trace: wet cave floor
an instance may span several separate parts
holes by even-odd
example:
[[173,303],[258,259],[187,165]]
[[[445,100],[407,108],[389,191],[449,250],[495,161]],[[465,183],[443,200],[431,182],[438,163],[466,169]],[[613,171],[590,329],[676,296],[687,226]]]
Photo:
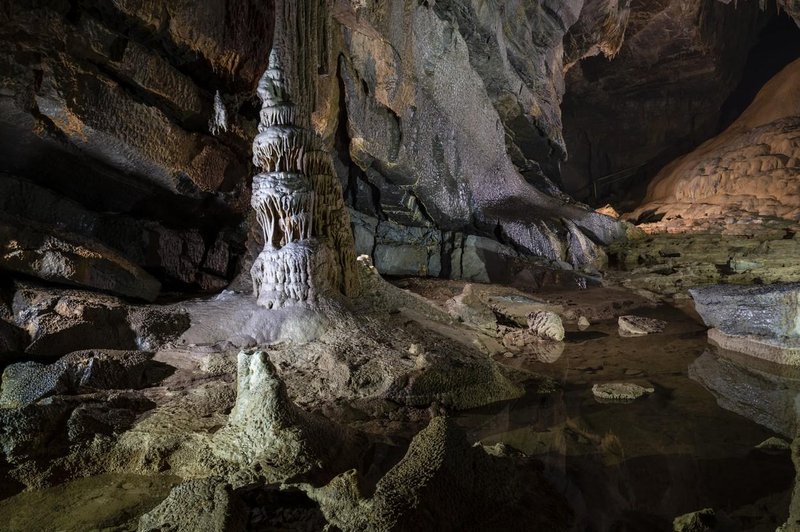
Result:
[[[543,362],[535,357],[497,353],[493,360],[512,369],[530,371],[554,379],[557,390],[544,393],[539,384],[531,384],[522,398],[455,413],[455,422],[465,430],[470,441],[491,445],[501,442],[541,461],[544,475],[568,501],[574,512],[573,530],[672,530],[673,517],[705,508],[714,508],[734,530],[773,530],[786,520],[795,472],[788,449],[756,449],[765,439],[787,437],[717,403],[726,382],[748,388],[741,391],[758,411],[782,408],[747,383],[729,377],[730,367],[724,354],[707,345],[705,328],[690,310],[663,304],[629,309],[625,312],[661,319],[669,323],[663,333],[638,337],[620,337],[616,319],[597,319],[584,331],[567,322],[564,352],[553,362]],[[21,492],[0,502],[0,530],[135,530],[136,517],[158,504],[180,480],[176,477],[107,474],[67,482],[44,490]],[[258,530],[317,530],[324,522],[306,498],[287,495],[282,501],[284,517],[251,529]],[[655,392],[629,403],[602,403],[593,398],[592,384],[623,381],[652,386]],[[559,303],[567,307],[574,301],[606,298],[606,292],[591,290],[554,294]],[[435,301],[461,288],[434,284],[410,286]],[[723,383],[715,392],[701,385],[716,380]],[[253,503],[249,523],[257,522],[258,503]]]
[[[471,439],[486,444],[503,442],[543,461],[548,478],[562,489],[588,530],[671,530],[673,517],[709,507],[729,514],[740,530],[773,530],[786,520],[794,473],[789,452],[769,453],[754,448],[776,433],[736,413],[721,408],[712,393],[690,378],[690,365],[708,349],[704,328],[676,309],[664,306],[639,313],[669,321],[668,329],[659,335],[630,338],[619,337],[616,323],[599,323],[584,331],[567,331],[565,351],[554,363],[497,358],[499,362],[523,367],[555,378],[563,388],[552,395],[531,392],[519,400],[500,405],[491,405],[459,416],[459,423],[466,428]],[[629,403],[599,403],[591,393],[592,384],[621,381],[652,385],[656,392]]]

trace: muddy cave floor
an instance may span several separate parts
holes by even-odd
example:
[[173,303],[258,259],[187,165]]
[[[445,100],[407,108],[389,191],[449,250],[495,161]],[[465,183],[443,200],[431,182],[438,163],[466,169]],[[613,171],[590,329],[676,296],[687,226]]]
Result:
[[[192,324],[179,338],[159,346],[150,360],[165,371],[131,392],[148,403],[128,425],[61,444],[51,434],[47,452],[22,452],[0,464],[5,481],[0,502],[0,528],[10,530],[136,530],[141,516],[156,507],[180,481],[210,474],[191,454],[192,448],[224,426],[236,398],[236,358],[240,350],[264,345],[295,404],[366,435],[369,442],[350,461],[364,478],[368,495],[387,472],[398,464],[412,440],[435,416],[445,413],[470,444],[503,445],[524,457],[521,468],[532,468],[528,489],[541,502],[533,510],[564,530],[671,530],[674,516],[713,507],[734,530],[773,530],[786,521],[795,473],[788,449],[758,449],[759,444],[773,437],[788,439],[770,398],[763,372],[755,377],[741,358],[708,345],[704,326],[687,301],[654,302],[625,287],[598,287],[525,293],[509,287],[427,279],[395,279],[392,284],[368,279],[368,300],[356,309],[326,311],[281,328],[263,326],[245,297],[225,294],[205,302],[171,304],[192,316]],[[258,482],[239,481],[236,490],[248,530],[318,530],[332,521],[292,478],[267,475]],[[503,341],[503,334],[523,328],[528,311],[549,309],[563,317],[565,340],[555,348]],[[601,403],[592,395],[592,385],[606,382],[631,382],[653,387],[654,393],[629,403]],[[631,338],[618,335],[617,316],[628,313],[666,320],[663,333]],[[263,336],[220,337],[228,322],[247,323],[246,330],[269,329]],[[379,349],[381,361],[394,356],[404,361],[397,367],[370,368],[368,361]],[[420,375],[454,372],[465,382],[428,380]],[[83,297],[81,291],[41,289],[52,297]],[[321,486],[345,470],[343,466],[308,482]],[[784,384],[798,382],[778,368],[765,368]],[[493,360],[503,381],[478,361]],[[488,521],[478,529],[506,529],[500,521]],[[527,511],[518,504],[502,511],[512,516]],[[450,353],[470,351],[466,358],[447,359]],[[580,316],[589,319],[589,328],[577,326]],[[285,324],[297,316],[288,311]]]

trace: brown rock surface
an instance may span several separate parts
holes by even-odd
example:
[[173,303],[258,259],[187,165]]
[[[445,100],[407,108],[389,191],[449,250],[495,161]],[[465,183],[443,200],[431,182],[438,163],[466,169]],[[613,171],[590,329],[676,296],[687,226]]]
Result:
[[631,186],[651,177],[660,167],[716,134],[722,106],[741,78],[748,52],[759,35],[759,30],[774,13],[760,11],[758,2],[707,2],[703,0],[669,0],[657,1],[634,0],[629,3],[630,12],[623,41],[618,53],[610,62],[602,57],[591,57],[573,65],[565,75],[566,89],[562,106],[565,140],[570,155],[562,167],[561,177],[566,191],[581,201],[592,197],[594,191],[591,182],[613,175],[620,183],[599,183],[597,191],[600,198],[607,198],[608,192],[615,189],[622,195],[630,192]]
[[[244,236],[237,227],[249,197],[247,148],[253,133],[255,111],[246,105],[272,45],[273,2],[231,0],[200,5],[184,1],[168,3],[133,0],[123,2],[69,2],[23,3],[4,10],[5,22],[0,29],[0,86],[0,156],[5,164],[0,169],[37,191],[20,215],[31,221],[50,224],[54,214],[45,203],[57,206],[59,224],[68,224],[70,232],[97,239],[138,265],[154,269],[156,275],[175,287],[217,289],[234,272],[203,263],[217,241],[234,250],[233,260],[241,251]],[[218,93],[228,119],[226,132],[210,133],[209,120],[214,114],[214,95]],[[17,195],[3,183],[0,203],[12,203]],[[79,210],[81,221],[71,219],[63,210]]]
[[56,232],[43,227],[5,217],[0,219],[0,269],[30,275],[48,281],[100,290],[149,301],[154,300],[159,293],[160,283],[145,271],[112,250],[94,242],[71,235]]
[[687,289],[697,286],[716,283],[749,284],[800,281],[800,246],[789,222],[767,222],[759,224],[729,224],[722,235],[710,229],[719,225],[697,225],[690,234],[683,234],[685,229],[672,221],[665,228],[676,233],[654,233],[611,248],[610,255],[619,270],[606,271],[606,283],[621,285],[651,296],[658,294],[669,297],[688,298]]
[[797,220],[800,216],[800,162],[800,59],[787,66],[764,87],[750,106],[729,128],[694,151],[664,168],[650,185],[644,203],[631,214],[632,218],[654,214],[663,215],[663,223],[673,219],[691,220],[716,219],[725,224],[726,219],[763,216]]

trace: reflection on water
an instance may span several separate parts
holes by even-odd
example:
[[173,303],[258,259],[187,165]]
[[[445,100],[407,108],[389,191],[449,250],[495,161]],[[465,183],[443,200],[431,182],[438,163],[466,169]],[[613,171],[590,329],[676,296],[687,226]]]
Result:
[[[763,376],[761,388],[724,365],[710,363],[704,328],[675,309],[662,308],[641,313],[670,322],[663,334],[633,338],[620,338],[615,323],[594,324],[588,332],[569,332],[563,355],[549,365],[526,357],[510,359],[497,357],[501,363],[546,374],[560,381],[562,389],[553,395],[538,395],[533,392],[517,401],[465,413],[458,419],[474,439],[490,445],[502,441],[544,461],[548,475],[577,508],[576,530],[670,530],[673,517],[710,506],[729,515],[744,530],[773,530],[786,519],[794,470],[788,453],[767,454],[753,448],[777,432],[784,433],[784,425],[766,420],[781,419],[788,403],[763,395],[778,383]],[[620,381],[655,387],[655,393],[627,404],[601,404],[592,399],[592,384]],[[749,402],[756,403],[752,408],[725,408]],[[718,401],[704,386],[729,399]],[[689,377],[703,374],[702,386]],[[742,380],[742,387],[727,385]],[[739,396],[732,390],[748,390]]]
[[797,407],[800,396],[800,367],[779,365],[757,358],[713,347],[709,348],[689,366],[689,376],[709,390],[717,399],[719,405],[728,410],[734,411],[791,439],[797,432]]
[[[615,321],[595,323],[587,332],[570,331],[556,349],[523,353],[507,359],[502,353],[496,357],[501,364],[546,375],[561,384],[556,393],[538,394],[533,388],[521,399],[461,413],[456,421],[466,429],[471,440],[486,444],[505,443],[541,460],[547,476],[569,501],[575,512],[575,531],[669,531],[675,516],[709,507],[729,517],[740,530],[771,531],[786,520],[794,471],[788,452],[763,452],[754,448],[770,436],[795,434],[795,402],[800,390],[800,370],[775,367],[766,362],[708,348],[704,328],[675,309],[663,308],[641,312],[669,322],[664,334],[621,339]],[[106,475],[77,480],[39,492],[23,493],[0,502],[0,529],[7,525],[14,530],[38,530],[42,522],[54,529],[77,530],[104,528],[116,530],[136,529],[136,517],[162,500],[177,479],[173,477],[137,477],[133,475]],[[605,382],[631,382],[656,389],[654,393],[626,404],[599,404],[591,394],[592,385]],[[373,450],[372,462],[378,465],[376,475],[383,475],[386,460]],[[391,463],[399,459],[392,447]]]

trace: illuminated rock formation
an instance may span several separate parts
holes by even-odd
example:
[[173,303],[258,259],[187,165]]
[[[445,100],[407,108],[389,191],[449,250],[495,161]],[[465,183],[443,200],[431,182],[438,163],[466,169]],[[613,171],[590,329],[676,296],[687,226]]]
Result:
[[667,226],[676,232],[706,232],[713,226],[730,228],[758,217],[779,218],[795,221],[800,219],[800,191],[797,184],[800,173],[800,143],[797,138],[800,127],[800,88],[800,60],[794,60],[764,86],[744,113],[726,130],[662,169],[650,184],[642,205],[627,217],[634,220],[660,219],[660,224],[653,224],[648,231]]
[[253,163],[263,170],[253,178],[252,204],[262,231],[264,245],[251,270],[255,294],[259,304],[268,308],[276,308],[300,303],[313,304],[322,294],[338,292],[351,297],[357,290],[354,249],[348,214],[343,205],[341,186],[334,175],[330,158],[316,134],[303,123],[297,108],[291,101],[276,50],[272,50],[269,67],[259,83],[258,92],[263,104],[260,116],[259,133],[253,142]]

